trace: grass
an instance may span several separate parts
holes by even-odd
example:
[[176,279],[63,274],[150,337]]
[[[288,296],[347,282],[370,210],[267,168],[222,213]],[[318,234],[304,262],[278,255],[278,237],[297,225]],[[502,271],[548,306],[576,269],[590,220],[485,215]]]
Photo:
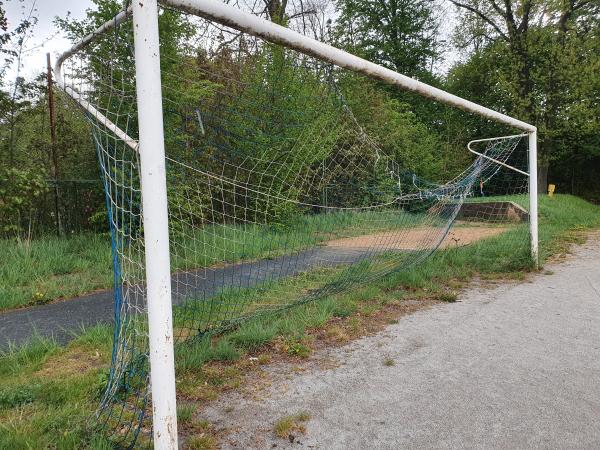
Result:
[[91,426],[89,420],[97,406],[102,388],[103,373],[109,363],[111,351],[110,338],[112,331],[107,327],[97,327],[87,331],[84,336],[75,340],[65,347],[61,347],[51,340],[36,338],[21,348],[12,348],[0,354],[0,449],[36,448],[87,449],[111,449],[106,438]]
[[65,238],[49,237],[35,240],[5,239],[0,241],[0,252],[3,256],[3,262],[0,266],[0,310],[45,303],[61,297],[71,297],[98,289],[110,287],[112,280],[112,268],[110,252],[110,239],[105,235],[86,234],[70,236]]
[[273,430],[275,435],[281,438],[289,438],[292,433],[296,432],[304,434],[306,431],[305,424],[310,418],[310,414],[306,412],[301,412],[296,414],[283,417],[275,422]]
[[[172,265],[173,270],[193,267],[198,268],[258,258],[273,257],[311,247],[321,242],[339,237],[348,237],[418,224],[422,217],[417,214],[399,213],[395,211],[378,212],[344,212],[332,214],[309,215],[296,218],[282,228],[275,229],[266,225],[211,225],[192,230],[190,234],[173,238],[172,243],[174,254]],[[112,265],[109,235],[84,234],[60,238],[52,236],[33,240],[13,239],[0,239],[0,251],[5,261],[0,267],[0,311],[20,307],[47,303],[60,298],[69,298],[101,289],[110,289],[113,283]],[[553,218],[563,217],[568,225],[585,227],[594,222],[592,205],[578,198],[566,195],[557,195],[552,198],[540,197],[540,219],[551,209]],[[527,198],[523,196],[504,196],[500,197],[485,197],[471,201],[512,200],[527,208]],[[564,227],[553,221],[540,230],[540,240],[545,241],[544,231],[550,235]],[[185,251],[193,246],[200,246],[202,251]],[[581,224],[573,224],[580,217]]]
[[192,422],[194,413],[196,410],[196,406],[192,404],[185,403],[181,404],[181,403],[177,405],[177,420],[178,424],[185,425]]
[[[307,248],[327,240],[342,236],[347,237],[383,230],[413,226],[422,216],[394,211],[376,212],[344,212],[329,214],[299,216],[285,226],[277,229],[267,225],[213,225],[187,230],[185,235],[176,232],[171,242],[173,253],[171,264],[173,271],[192,267],[199,268],[259,258],[273,257]],[[0,267],[0,311],[19,307],[43,304],[61,298],[69,298],[101,289],[112,288],[113,280],[110,237],[105,234],[85,234],[60,238],[52,236],[33,240],[13,239],[0,239],[0,250],[5,261]],[[193,247],[202,248],[202,251],[188,251]]]
[[203,434],[193,436],[188,439],[187,443],[187,447],[191,450],[214,450],[218,448],[215,438],[213,436],[202,433]]
[[[519,278],[530,267],[522,230],[514,229],[501,236],[492,237],[469,246],[443,251],[409,270],[393,273],[373,283],[356,286],[352,291],[325,298],[266,316],[255,318],[226,333],[180,344],[176,353],[178,393],[180,400],[178,415],[182,424],[183,439],[187,448],[209,449],[218,447],[218,438],[208,424],[197,422],[194,416],[199,406],[218,397],[220,393],[243,386],[245,374],[279,357],[299,361],[311,353],[319,342],[315,336],[322,335],[329,345],[346,342],[368,332],[369,323],[377,318],[378,311],[401,306],[408,300],[428,299],[454,301],[456,291],[474,276]],[[93,427],[92,415],[98,405],[110,362],[112,330],[101,326],[84,331],[66,347],[38,337],[25,346],[0,353],[0,448],[108,449],[111,443]],[[582,241],[582,231],[600,227],[600,208],[570,196],[540,197],[540,229],[542,261],[563,253],[571,242]],[[320,284],[333,274],[330,269],[310,272],[280,286],[247,293],[262,301],[275,295],[291,297]],[[381,317],[382,326],[395,321],[397,316]],[[279,420],[277,426],[284,430],[289,422]]]

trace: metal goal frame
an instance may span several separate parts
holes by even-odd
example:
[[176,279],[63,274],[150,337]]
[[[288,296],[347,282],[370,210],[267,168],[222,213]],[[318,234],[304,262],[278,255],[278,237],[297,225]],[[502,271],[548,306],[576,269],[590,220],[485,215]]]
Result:
[[[166,175],[158,23],[158,0],[135,0],[129,7],[59,56],[54,68],[58,87],[75,100],[79,105],[140,155],[140,167],[144,232],[149,342],[150,376],[153,413],[153,436],[155,449],[176,449],[178,445],[177,433],[174,348],[172,314]],[[215,0],[161,0],[160,4],[222,24],[273,43],[281,45],[422,96],[515,128],[528,135],[529,188],[530,245],[532,262],[537,267],[538,261],[537,146],[537,130],[535,126],[431,86],[274,23]],[[133,19],[139,140],[133,139],[97,110],[63,79],[61,72],[63,63],[97,38],[132,17]]]

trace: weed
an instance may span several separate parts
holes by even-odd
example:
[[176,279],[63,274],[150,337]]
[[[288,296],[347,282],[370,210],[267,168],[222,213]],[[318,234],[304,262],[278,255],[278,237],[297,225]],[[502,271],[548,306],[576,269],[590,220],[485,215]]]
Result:
[[287,345],[287,353],[291,356],[297,356],[302,358],[306,358],[310,355],[311,349],[307,346],[300,342],[293,342]]
[[[236,361],[243,351],[255,351],[269,341],[283,343],[282,350],[293,356],[308,356],[310,352],[305,329],[312,326],[327,327],[325,333],[333,339],[360,336],[368,320],[361,317],[365,308],[378,308],[402,298],[439,298],[450,289],[457,289],[477,272],[482,278],[521,277],[531,269],[526,241],[526,224],[466,247],[436,252],[435,256],[408,270],[393,273],[377,281],[377,289],[363,286],[355,291],[330,297],[247,322],[237,330],[216,338],[193,339],[177,346],[178,393],[189,399],[204,401],[216,398],[220,392],[239,386],[243,373],[242,362],[229,365],[210,361]],[[51,340],[35,338],[27,345],[0,353],[0,448],[91,448],[101,450],[111,448],[103,437],[92,435],[82,424],[97,408],[97,394],[107,381],[112,327],[102,326],[79,331],[83,334],[64,349]],[[37,292],[51,298],[111,285],[109,247],[106,236],[59,239],[51,238],[33,241],[25,248],[8,240],[0,241],[0,250],[5,258],[0,266],[0,309],[23,304]],[[551,204],[540,196],[540,252],[542,260],[567,250],[569,243],[581,241],[581,231],[569,232],[577,227],[582,230],[600,225],[599,208],[574,197],[557,195]],[[286,280],[285,288],[248,290],[251,306],[281,301],[322,284],[338,272],[332,269],[319,269]],[[185,443],[189,448],[210,449],[217,447],[216,438],[202,425],[196,425],[191,418],[187,424],[195,434]],[[221,244],[215,244],[215,251],[239,259],[260,257],[268,252],[266,245],[258,242],[247,252],[231,247],[225,253],[224,246],[236,241],[228,234]],[[315,215],[312,229],[305,223],[302,230],[292,224],[285,229],[308,236],[319,229],[318,221],[333,220],[326,215]],[[284,435],[309,419],[287,421],[283,419],[275,425]],[[339,229],[341,234],[364,234],[366,230],[358,228],[349,232],[353,219],[349,214]],[[329,321],[331,317],[346,317],[339,329]],[[305,240],[308,245],[332,237],[323,235]],[[70,357],[96,362],[90,366],[70,361]],[[260,364],[269,363],[270,355],[266,353],[257,356]],[[257,228],[245,238],[251,240],[265,231]],[[269,246],[285,248],[284,237]],[[241,294],[237,291],[228,294],[231,301]],[[179,259],[173,266],[175,271],[184,261]],[[518,197],[512,201],[524,202],[526,198]],[[263,242],[269,242],[269,235],[265,234]],[[180,421],[185,423],[186,411]]]
[[196,409],[193,404],[185,403],[178,403],[177,408],[177,419],[178,423],[185,424],[190,423],[193,418],[193,415]]
[[350,316],[356,312],[357,307],[356,303],[349,300],[344,299],[340,299],[340,301],[336,302],[336,305],[332,312],[334,317],[345,318]]
[[350,338],[346,332],[342,327],[335,325],[331,326],[326,329],[326,336],[329,338],[334,340],[338,342],[345,342],[349,340]]
[[18,407],[34,401],[36,391],[39,390],[39,385],[30,385],[28,386],[19,386],[11,388],[7,388],[0,390],[0,410],[5,409]]
[[310,420],[310,414],[306,412],[301,412],[294,415],[286,416],[278,420],[275,424],[273,430],[276,436],[281,438],[285,438],[289,437],[292,432],[296,432],[305,433],[306,429],[304,423]]
[[180,351],[177,352],[177,369],[184,371],[189,371],[201,368],[203,364],[209,361],[231,361],[239,359],[240,355],[239,352],[228,339],[221,338],[214,345],[207,336],[199,342],[192,342],[182,345]]
[[258,357],[258,362],[260,365],[264,365],[268,364],[271,360],[271,356],[269,354],[263,353],[265,354],[260,354]]
[[216,440],[211,434],[202,433],[188,438],[186,447],[192,450],[214,450],[218,448]]
[[[81,234],[67,237],[57,237],[49,236],[32,240],[0,239],[0,251],[4,263],[0,267],[0,310],[47,302],[63,297],[72,297],[100,289],[111,289],[113,282],[110,241],[107,234]],[[192,235],[174,236],[175,240],[187,240],[210,243],[201,254],[183,252],[172,256],[171,267],[174,271],[184,268],[194,267],[199,268],[211,266],[215,261],[234,262],[267,257],[272,258],[284,254],[311,247],[336,235],[354,236],[401,226],[408,226],[414,222],[412,216],[389,211],[384,213],[362,212],[341,212],[334,214],[299,216],[293,218],[275,234],[271,225],[247,224],[236,226],[207,225],[192,231]],[[333,234],[322,232],[335,230]],[[371,219],[375,215],[377,220]]]
[[251,351],[256,351],[265,344],[273,339],[277,332],[277,330],[273,324],[269,324],[265,321],[252,321],[243,325],[233,333],[229,335],[228,339],[239,348]]
[[385,366],[392,367],[390,366],[395,366],[395,361],[391,358],[386,358],[385,360],[384,358],[383,365]]
[[458,295],[457,293],[453,292],[441,292],[437,297],[438,300],[444,302],[453,303],[457,301]]
[[43,362],[52,354],[58,350],[58,346],[54,340],[34,336],[29,342],[18,348],[11,345],[7,351],[0,351],[0,375],[17,374],[21,374],[28,369],[32,371],[40,367]]
[[348,323],[350,330],[354,336],[360,333],[361,326],[361,322],[360,318],[354,316],[350,318]]

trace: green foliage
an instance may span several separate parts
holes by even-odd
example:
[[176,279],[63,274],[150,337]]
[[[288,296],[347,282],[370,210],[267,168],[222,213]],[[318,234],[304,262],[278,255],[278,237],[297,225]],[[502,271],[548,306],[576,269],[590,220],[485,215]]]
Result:
[[35,240],[5,239],[0,240],[0,250],[4,256],[4,264],[0,265],[0,310],[30,304],[41,303],[61,297],[70,297],[89,292],[99,288],[106,288],[111,286],[113,280],[110,253],[110,241],[106,235],[94,234],[83,234],[64,238],[50,237]]
[[[546,174],[549,182],[557,183],[560,191],[596,196],[600,196],[600,184],[595,182],[600,174],[600,139],[600,103],[597,99],[600,88],[600,36],[598,24],[599,11],[597,2],[576,1],[568,2],[527,2],[527,7],[512,7],[523,2],[509,1],[500,8],[494,8],[493,2],[468,1],[460,3],[479,11],[477,15],[465,8],[457,32],[457,44],[470,51],[465,59],[450,69],[448,87],[452,92],[492,108],[529,121],[538,127],[540,177],[540,190],[546,190]],[[476,126],[487,130],[490,126],[468,119]],[[521,23],[520,27],[510,28],[512,23]]]
[[429,1],[417,0],[386,0],[378,2],[363,0],[337,0],[336,5],[339,12],[335,33],[337,40],[351,51],[365,57],[369,60],[393,69],[409,76],[429,76],[430,64],[438,55],[438,22],[434,12],[435,4]]
[[12,347],[5,351],[0,351],[0,376],[17,376],[31,370],[36,370],[46,359],[58,349],[58,345],[54,341],[46,339],[40,338],[34,336],[31,341],[18,348]]
[[47,188],[44,178],[41,174],[34,171],[22,170],[14,168],[4,168],[0,167],[0,234],[16,233],[21,231],[21,225],[24,217],[31,216],[32,212],[32,208],[36,200],[46,192]]
[[178,424],[186,424],[192,421],[195,410],[196,409],[193,404],[184,404],[178,403],[177,408],[177,418]]
[[[0,209],[6,209],[0,215],[0,235],[29,234],[38,235],[57,231],[55,225],[57,207],[62,218],[64,232],[88,228],[87,217],[96,210],[103,207],[104,199],[99,181],[95,184],[89,180],[97,180],[98,170],[87,123],[83,115],[60,95],[55,96],[57,139],[55,148],[58,180],[53,179],[54,168],[52,162],[46,93],[41,80],[34,80],[29,95],[36,100],[15,112],[14,123],[9,122],[0,124],[0,140],[11,147],[0,154],[0,189],[9,192],[0,192]],[[12,200],[20,200],[19,212],[11,208]],[[54,192],[55,183],[59,194],[59,204],[55,205]]]
[[0,390],[0,410],[3,409],[14,408],[33,402],[35,397],[35,391],[40,386],[31,385],[26,386],[17,386],[17,387]]
[[290,342],[287,347],[287,353],[291,356],[297,356],[303,358],[308,358],[311,351],[309,347],[304,344],[300,342]]
[[[0,265],[0,310],[48,302],[61,297],[67,298],[98,290],[112,288],[113,281],[110,239],[106,234],[80,234],[67,237],[47,237],[35,239],[0,239],[0,251],[4,256],[6,264]],[[173,270],[193,267],[199,269],[220,263],[246,260],[289,253],[313,246],[324,240],[341,235],[348,237],[376,231],[385,231],[391,227],[410,226],[419,221],[419,215],[403,214],[393,210],[379,213],[367,212],[341,212],[333,214],[306,215],[289,217],[276,229],[274,224],[260,225],[207,225],[192,231],[172,226],[172,245],[175,250],[193,240],[211,243],[204,252],[174,252],[171,263]]]
[[219,339],[213,344],[208,336],[207,337],[182,345],[177,355],[176,364],[177,369],[184,372],[199,369],[204,364],[209,361],[230,361],[238,359],[240,355],[239,351],[227,339]]
[[240,348],[250,351],[255,351],[268,342],[277,334],[277,329],[275,324],[259,321],[254,321],[243,325],[236,331],[229,335],[228,339],[235,345]]
[[[449,146],[444,143],[442,136],[431,130],[423,120],[417,116],[412,105],[405,103],[383,90],[375,82],[356,76],[349,76],[340,81],[350,108],[356,117],[358,122],[363,125],[367,133],[375,139],[378,145],[404,169],[416,173],[425,178],[432,180],[442,180],[451,178],[451,174],[460,171],[468,164],[466,159],[457,156]],[[383,178],[389,183],[389,177]]]
[[[108,440],[85,426],[85,420],[92,415],[97,405],[96,389],[105,381],[105,371],[110,355],[110,327],[97,327],[86,331],[67,348],[60,348],[51,341],[37,340],[26,346],[0,354],[0,415],[0,448],[81,448],[106,449],[111,448]],[[388,301],[400,301],[404,298],[413,298],[417,291],[438,299],[451,281],[467,280],[475,274],[491,277],[529,270],[526,247],[523,260],[513,258],[515,251],[524,247],[522,243],[526,236],[519,227],[499,236],[483,240],[476,244],[440,252],[434,257],[409,270],[391,274],[374,285],[369,285],[358,291],[339,295],[272,315],[268,319],[256,319],[227,334],[211,339],[193,340],[180,346],[176,349],[178,369],[186,368],[188,377],[210,360],[233,360],[241,356],[241,351],[234,347],[254,348],[252,344],[282,336],[290,354],[305,357],[311,353],[303,338],[305,328],[320,323],[329,314],[340,316],[352,314],[357,304],[376,307]],[[540,231],[542,260],[564,250],[570,232],[600,227],[600,208],[573,196],[559,195],[552,198],[540,197]],[[39,371],[50,358],[58,358],[68,351],[75,351],[77,356],[92,355],[99,351],[107,356],[102,365],[88,372],[74,371],[67,376],[62,372],[65,366],[54,361],[52,372],[46,369],[41,376]],[[316,274],[304,274],[298,284],[285,283],[291,296],[295,290],[309,289],[312,283],[320,283],[328,272],[315,270]],[[186,406],[177,411],[182,422],[190,421],[194,411]],[[227,383],[227,375],[222,375],[210,383]],[[526,204],[527,198],[515,195],[510,200]],[[269,294],[263,289],[260,294],[263,298]],[[273,288],[281,296],[281,287]],[[210,444],[213,448],[217,444],[212,440]],[[307,421],[309,416],[297,420]]]

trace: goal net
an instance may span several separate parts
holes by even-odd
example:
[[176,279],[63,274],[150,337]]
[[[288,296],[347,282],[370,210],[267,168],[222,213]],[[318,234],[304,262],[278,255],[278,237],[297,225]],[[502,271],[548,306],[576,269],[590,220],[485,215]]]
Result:
[[[191,369],[190,354],[207,355],[215,338],[244,326],[245,322],[284,313],[289,308],[334,299],[359,285],[364,286],[397,271],[410,270],[427,259],[467,246],[476,248],[491,240],[511,247],[511,255],[497,254],[497,258],[512,258],[516,267],[530,265],[527,135],[517,135],[472,143],[473,155],[463,146],[464,170],[442,171],[434,181],[415,169],[414,151],[365,126],[353,110],[366,102],[364,92],[382,91],[380,82],[333,64],[197,16],[166,8],[160,11],[160,30],[177,30],[176,39],[161,41],[161,67],[167,179],[172,304],[176,369],[180,375]],[[138,136],[138,108],[132,22],[126,20],[94,38],[86,48],[67,59],[62,68],[61,86],[81,105],[90,122],[104,186],[113,249],[115,326],[111,372],[97,418],[119,444],[130,445],[150,432],[151,408],[144,229]],[[376,101],[361,113],[376,116],[381,111]]]

